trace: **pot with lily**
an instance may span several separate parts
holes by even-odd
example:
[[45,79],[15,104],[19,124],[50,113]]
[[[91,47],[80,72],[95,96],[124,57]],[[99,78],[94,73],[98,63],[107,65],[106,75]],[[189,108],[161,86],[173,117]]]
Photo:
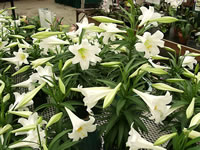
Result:
[[[13,27],[11,23],[16,22],[9,17],[1,10],[1,34],[3,46],[1,48],[0,91],[0,147],[2,150],[23,149],[27,148],[45,150],[78,150],[83,148],[79,146],[91,133],[98,132],[103,139],[105,150],[151,149],[166,150],[164,149],[184,150],[194,148],[199,148],[199,109],[199,66],[195,58],[200,56],[200,54],[187,51],[185,54],[181,55],[181,48],[179,44],[179,54],[171,48],[164,46],[163,34],[160,30],[153,33],[148,32],[149,29],[158,25],[158,23],[171,23],[177,21],[175,17],[162,16],[151,7],[148,8],[141,5],[139,15],[132,0],[128,0],[127,9],[122,9],[129,24],[128,26],[122,21],[103,16],[95,16],[92,18],[100,22],[99,26],[93,25],[85,17],[82,23],[77,23],[78,29],[69,32],[63,29],[64,26],[60,26],[60,30],[44,29],[39,28],[35,33],[31,35],[32,42],[26,42],[21,32],[12,32],[11,28],[21,28],[24,32],[28,32],[28,27],[19,25]],[[150,131],[145,121],[150,121],[161,128],[166,133],[152,142],[142,136]],[[34,108],[30,107],[37,101],[41,100],[40,96],[35,96],[41,91],[47,95],[48,102]],[[22,81],[16,83],[13,77],[20,74],[24,74],[28,76]],[[40,112],[49,108],[53,108],[53,113],[50,113],[48,118]],[[168,53],[169,57],[162,56],[159,48],[163,48]],[[84,118],[80,116],[80,108],[84,108],[87,114]],[[25,91],[21,92],[17,89],[24,87]],[[16,68],[14,74],[12,68]],[[89,142],[88,149],[92,145]]]

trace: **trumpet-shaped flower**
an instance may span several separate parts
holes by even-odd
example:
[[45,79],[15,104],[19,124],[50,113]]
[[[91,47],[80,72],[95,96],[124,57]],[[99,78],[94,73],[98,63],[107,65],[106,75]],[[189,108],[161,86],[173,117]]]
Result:
[[82,22],[80,23],[76,23],[78,27],[78,30],[75,32],[79,35],[80,35],[83,29],[84,28],[88,28],[95,25],[93,24],[95,23],[89,23],[87,17],[84,17]]
[[35,84],[33,83],[36,83],[39,78],[40,78],[38,74],[39,73],[32,73],[34,74],[30,75],[29,79],[20,83],[14,85],[11,87],[21,87],[28,88],[29,91],[31,91],[35,88]]
[[141,92],[135,89],[133,91],[143,99],[144,101],[148,106],[152,115],[150,118],[151,119],[155,119],[155,123],[162,123],[163,120],[174,111],[178,108],[170,108],[171,106],[167,105],[172,101],[172,97],[169,92],[165,93],[167,94],[163,96],[156,96]]
[[[19,94],[21,93],[15,92],[14,93],[15,97],[15,101],[14,104],[11,104],[9,110],[10,111],[12,111],[17,105],[18,104],[20,103],[23,98],[25,94],[26,93]],[[20,108],[24,110],[29,110],[27,107],[33,104],[33,100],[29,101],[23,108]]]
[[183,67],[187,66],[191,69],[193,69],[193,64],[197,64],[197,59],[196,61],[195,57],[191,56],[187,56],[188,53],[189,55],[189,51],[186,51],[185,53],[185,57],[182,64]]
[[102,23],[98,26],[101,28],[105,30],[105,32],[101,33],[101,36],[103,36],[103,42],[104,44],[108,44],[109,39],[112,41],[114,41],[116,38],[115,34],[118,33],[122,33],[126,32],[117,28],[117,24],[111,23]]
[[165,0],[165,2],[170,3],[170,5],[174,8],[176,8],[180,6],[183,2],[183,0]]
[[159,54],[160,52],[159,47],[158,49],[158,45],[160,47],[164,47],[164,41],[162,41],[162,40],[164,36],[162,32],[158,31],[156,32],[152,35],[150,34],[152,33],[146,32],[145,32],[143,36],[141,36],[137,35],[138,39],[142,42],[138,43],[136,43],[135,46],[137,51],[141,52],[145,52],[145,53],[144,57],[146,58],[150,58],[150,56],[155,56]]
[[44,68],[40,66],[39,65],[36,69],[39,76],[39,78],[38,79],[40,84],[44,83],[45,82],[49,84],[49,86],[53,86],[54,85],[50,82],[53,81],[53,77],[54,75],[52,70],[52,66],[46,65]]
[[[23,147],[32,147],[34,149],[39,149],[40,147],[40,141],[43,145],[44,144],[46,140],[45,139],[45,131],[40,128],[37,132],[37,130],[31,130],[27,132],[27,137],[22,140],[19,142],[15,144],[9,146],[10,149],[18,148]],[[39,130],[39,135],[38,133]]]
[[50,36],[50,37],[43,39],[42,38],[39,44],[40,48],[41,48],[45,49],[41,52],[46,55],[47,55],[49,49],[53,49],[52,50],[56,49],[58,45],[70,44],[69,43],[68,41],[64,41],[60,39],[59,39],[55,36]]
[[68,134],[69,138],[73,139],[73,141],[77,141],[81,138],[82,139],[88,136],[88,132],[92,132],[96,130],[96,125],[93,125],[93,124],[95,121],[94,117],[90,116],[88,121],[85,121],[79,118],[67,108],[65,107],[66,110],[69,116],[73,126],[73,132]]
[[132,126],[130,131],[129,132],[130,137],[129,135],[128,140],[126,144],[127,147],[130,147],[129,150],[133,150],[144,149],[161,150],[165,150],[167,149],[158,146],[154,146],[153,143],[151,143],[147,141],[143,138],[141,136]]
[[[148,10],[147,8],[143,6],[141,7],[140,8],[141,12],[142,10],[142,15],[139,16],[139,20],[141,20],[140,24],[138,25],[141,26],[147,23],[149,23],[147,22],[153,19],[156,19],[161,18],[161,14],[157,13],[154,12],[154,7],[152,7],[150,6]],[[154,25],[154,26],[158,26],[158,24],[159,23],[155,22],[150,23]]]
[[[37,125],[38,123],[39,117],[37,113],[34,113],[31,115],[26,119],[27,118],[20,118],[18,119],[18,123],[19,123],[24,127],[26,127],[32,125]],[[30,133],[26,132],[16,132],[15,135],[20,135],[27,134],[27,135]],[[42,121],[40,124],[40,126],[45,125],[43,124],[47,124],[47,122],[43,120]],[[34,128],[33,130],[35,130]]]
[[24,53],[22,49],[19,49],[18,52],[14,52],[15,57],[7,58],[1,58],[2,60],[7,61],[16,65],[16,67],[14,68],[19,69],[20,66],[24,63],[24,64],[28,64],[29,63],[27,59],[29,55],[28,53]]
[[97,104],[99,100],[103,98],[110,93],[113,89],[111,89],[108,87],[91,87],[89,88],[78,88],[77,90],[79,91],[85,96],[83,100],[85,106],[87,106],[87,110],[90,114],[92,112],[91,109]]
[[89,40],[84,39],[80,45],[78,44],[73,45],[69,46],[69,51],[73,53],[76,56],[72,58],[72,63],[75,64],[80,63],[81,69],[83,70],[87,70],[89,67],[89,63],[92,62],[94,64],[96,64],[96,62],[100,62],[101,60],[101,58],[96,56],[97,55],[100,53],[101,49],[94,45],[92,45],[87,41]]

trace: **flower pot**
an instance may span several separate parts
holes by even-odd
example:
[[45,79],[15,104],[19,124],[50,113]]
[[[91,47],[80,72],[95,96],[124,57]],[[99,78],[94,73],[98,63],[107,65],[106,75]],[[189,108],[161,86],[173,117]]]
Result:
[[182,33],[182,32],[179,31],[178,33],[178,37],[179,43],[186,45],[187,42],[189,38],[189,36],[184,37]]

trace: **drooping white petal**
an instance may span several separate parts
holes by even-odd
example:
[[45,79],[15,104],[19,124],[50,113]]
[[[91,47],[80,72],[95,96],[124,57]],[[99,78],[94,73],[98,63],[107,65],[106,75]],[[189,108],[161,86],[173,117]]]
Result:
[[68,134],[69,138],[73,139],[73,141],[77,141],[81,138],[82,139],[88,136],[88,132],[92,132],[96,130],[96,125],[93,125],[93,124],[95,121],[94,117],[92,117],[90,116],[88,121],[85,121],[79,118],[67,108],[65,106],[65,109],[67,112],[69,116],[73,126],[73,132]]

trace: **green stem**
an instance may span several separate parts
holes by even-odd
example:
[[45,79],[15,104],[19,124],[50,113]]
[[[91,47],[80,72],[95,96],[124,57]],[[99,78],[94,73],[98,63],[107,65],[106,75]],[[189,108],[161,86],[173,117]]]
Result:
[[42,149],[42,144],[39,131],[38,124],[36,128],[37,130],[38,136],[40,148]]

